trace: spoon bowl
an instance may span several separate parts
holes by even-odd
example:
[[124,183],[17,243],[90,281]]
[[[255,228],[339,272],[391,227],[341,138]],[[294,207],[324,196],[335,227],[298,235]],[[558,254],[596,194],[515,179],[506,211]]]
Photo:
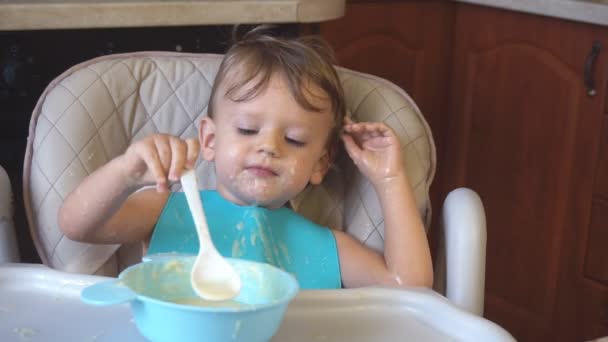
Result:
[[241,280],[239,276],[230,264],[216,251],[215,253],[199,253],[196,258],[191,273],[191,285],[195,292],[201,297],[207,300],[222,301],[234,298],[239,294],[241,287]]
[[185,170],[181,178],[181,185],[186,196],[187,202],[195,224],[199,241],[199,252],[193,265],[190,278],[192,287],[199,296],[207,300],[218,301],[227,300],[236,297],[239,293],[242,285],[239,275],[230,264],[220,255],[212,241],[210,236],[198,187],[194,170]]

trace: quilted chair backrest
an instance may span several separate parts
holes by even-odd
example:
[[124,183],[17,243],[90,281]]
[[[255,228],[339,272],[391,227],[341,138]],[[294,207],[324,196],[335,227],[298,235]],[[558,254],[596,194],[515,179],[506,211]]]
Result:
[[[71,272],[114,276],[126,267],[141,260],[142,245],[93,245],[71,241],[62,234],[57,224],[57,213],[64,199],[88,174],[124,152],[131,142],[157,132],[183,137],[196,137],[198,124],[206,112],[212,83],[221,62],[222,55],[161,52],[143,52],[104,56],[76,65],[55,79],[41,96],[32,116],[25,160],[24,179],[24,198],[30,230],[38,252],[43,262],[53,268]],[[393,127],[399,137],[420,212],[428,225],[430,217],[429,187],[435,171],[435,149],[429,129],[416,105],[402,89],[380,78],[340,68],[339,73],[345,90],[348,110],[356,121],[383,121]],[[295,209],[315,222],[336,229],[344,229],[375,250],[383,249],[383,221],[379,204],[372,187],[347,158],[339,158],[338,165],[329,172],[323,184],[309,188],[291,203]],[[215,188],[213,164],[198,161],[197,174],[202,188]],[[178,184],[172,190],[179,190]]]

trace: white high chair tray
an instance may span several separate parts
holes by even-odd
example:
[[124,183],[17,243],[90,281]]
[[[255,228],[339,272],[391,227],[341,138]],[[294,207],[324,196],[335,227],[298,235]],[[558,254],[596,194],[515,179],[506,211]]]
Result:
[[[272,342],[363,341],[514,341],[510,334],[496,324],[458,309],[441,296],[429,290],[401,290],[382,288],[367,288],[363,289],[320,291],[301,291],[289,306],[281,326]],[[145,341],[136,328],[128,304],[103,307],[87,305],[80,301],[80,291],[86,286],[109,278],[59,272],[42,265],[8,263],[0,266],[0,341],[88,341],[92,342],[111,341]]]

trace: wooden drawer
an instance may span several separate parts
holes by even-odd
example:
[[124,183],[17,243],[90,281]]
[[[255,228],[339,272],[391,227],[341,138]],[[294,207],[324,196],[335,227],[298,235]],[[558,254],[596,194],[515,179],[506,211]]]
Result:
[[608,115],[604,115],[602,130],[601,143],[598,158],[598,166],[595,177],[595,194],[596,194],[604,198],[608,199]]
[[585,277],[596,281],[608,286],[608,209],[608,200],[598,198],[593,200],[590,225],[587,243],[587,249],[585,261]]

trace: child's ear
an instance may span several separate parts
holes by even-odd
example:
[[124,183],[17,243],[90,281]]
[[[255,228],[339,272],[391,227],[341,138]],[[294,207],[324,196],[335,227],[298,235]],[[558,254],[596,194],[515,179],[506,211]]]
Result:
[[314,166],[313,171],[310,178],[310,184],[317,185],[321,183],[330,166],[330,157],[328,151],[326,150],[319,159]]
[[206,116],[201,120],[199,128],[199,140],[203,159],[210,161],[214,160],[215,154],[215,149],[214,149],[216,133],[216,127],[214,122],[212,118]]

